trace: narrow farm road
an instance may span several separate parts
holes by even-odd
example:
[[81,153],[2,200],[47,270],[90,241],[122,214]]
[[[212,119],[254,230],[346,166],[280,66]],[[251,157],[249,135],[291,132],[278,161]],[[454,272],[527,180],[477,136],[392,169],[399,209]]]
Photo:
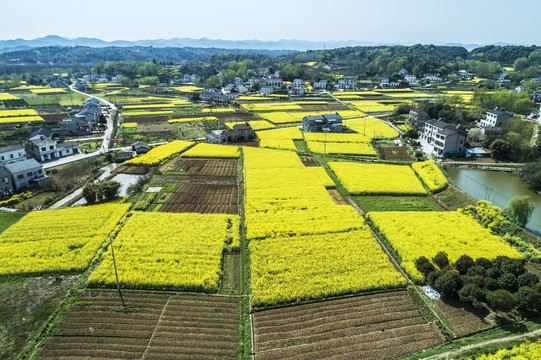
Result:
[[[94,152],[83,154],[82,153],[66,157],[61,158],[50,162],[43,163],[43,168],[46,169],[51,168],[73,162],[97,156],[107,153],[110,149],[110,139],[112,134],[113,128],[113,124],[115,116],[117,110],[116,106],[112,103],[102,98],[96,97],[101,101],[107,105],[109,105],[111,110],[110,114],[107,118],[107,128],[102,137],[97,137],[91,138],[95,140],[99,139],[103,139],[102,144],[100,148]],[[74,85],[70,85],[70,90],[89,97],[94,96],[74,89]]]
[[489,344],[505,342],[509,341],[516,340],[526,339],[534,336],[541,335],[541,329],[538,329],[531,332],[523,334],[510,336],[496,339],[489,340],[474,344],[469,345],[453,350],[447,351],[447,352],[425,358],[425,360],[432,359],[444,359],[452,355],[456,355],[461,353],[475,348],[482,347]]

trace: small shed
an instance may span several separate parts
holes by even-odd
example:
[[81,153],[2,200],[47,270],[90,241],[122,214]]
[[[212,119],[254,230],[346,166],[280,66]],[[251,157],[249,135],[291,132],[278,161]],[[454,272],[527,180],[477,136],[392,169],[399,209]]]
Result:
[[132,158],[132,152],[130,152],[118,151],[114,153],[114,162],[116,163],[120,163],[128,160]]
[[132,151],[135,151],[137,155],[144,154],[148,152],[149,150],[149,145],[146,143],[141,141],[137,141],[131,145],[132,149]]

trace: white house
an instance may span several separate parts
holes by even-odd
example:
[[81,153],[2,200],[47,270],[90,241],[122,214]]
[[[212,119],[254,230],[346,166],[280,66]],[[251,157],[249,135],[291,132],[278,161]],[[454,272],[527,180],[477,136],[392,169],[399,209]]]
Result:
[[320,89],[325,90],[327,87],[328,81],[326,80],[321,80],[318,82],[314,82],[313,85],[313,89]]
[[338,81],[337,88],[340,89],[356,89],[357,87],[357,80],[353,79],[341,79]]
[[283,83],[282,79],[278,78],[272,78],[267,81],[267,85],[270,86],[281,86]]
[[380,85],[382,87],[388,87],[389,85],[389,78],[382,78]]
[[272,94],[274,90],[275,89],[271,86],[262,86],[259,91],[259,92],[261,95],[265,95]]
[[412,75],[406,75],[403,79],[411,85],[418,84],[418,82],[416,76]]
[[491,111],[487,111],[487,114],[485,119],[481,119],[480,122],[481,126],[486,128],[489,127],[494,127],[498,126],[498,128],[501,124],[514,116],[514,113],[506,111],[501,111],[496,109]]
[[4,165],[11,162],[21,161],[26,159],[26,152],[24,146],[20,145],[10,145],[12,146],[0,147],[0,165]]
[[433,119],[426,122],[424,128],[419,133],[420,138],[433,146],[433,152],[439,156],[443,156],[450,152],[461,152],[465,151],[466,139],[466,134],[464,130],[460,129],[460,125],[456,127],[438,119]]
[[408,73],[408,72],[405,68],[401,68],[399,72],[398,72],[400,76],[404,76],[403,77],[407,75]]

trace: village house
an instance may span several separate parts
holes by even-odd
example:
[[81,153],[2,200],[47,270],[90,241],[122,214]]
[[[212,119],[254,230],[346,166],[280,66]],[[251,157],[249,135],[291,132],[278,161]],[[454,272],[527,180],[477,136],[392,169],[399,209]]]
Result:
[[272,94],[274,92],[274,88],[270,86],[262,86],[259,91],[259,94],[264,95]]
[[418,83],[417,79],[415,75],[406,75],[403,79],[411,85],[413,85],[418,84]]
[[343,131],[343,122],[342,117],[337,113],[332,114],[328,114],[311,116],[307,116],[303,118],[302,126],[302,130],[308,132],[321,132],[325,131],[334,132],[339,132],[339,133]]
[[20,191],[24,188],[29,188],[35,186],[43,186],[47,184],[49,179],[43,172],[43,168],[41,164],[34,159],[25,160],[5,165],[5,169],[10,173],[13,182],[13,186],[16,192]]
[[228,101],[227,95],[223,94],[219,89],[215,88],[210,88],[207,90],[202,92],[200,97],[202,101],[209,103],[224,103]]
[[439,156],[445,156],[449,153],[460,153],[465,151],[466,136],[466,132],[458,126],[454,126],[438,119],[433,119],[426,122],[424,128],[419,131],[419,138],[433,145],[433,152]]
[[[253,136],[253,131],[251,125],[247,122],[243,124],[237,124],[233,126],[232,130],[218,131],[213,131],[205,136],[208,143],[219,144],[225,142],[229,143],[242,141],[246,142],[252,140]],[[217,140],[219,136],[221,139]]]
[[33,158],[41,162],[55,159],[80,153],[79,152],[79,148],[77,142],[70,141],[58,144],[56,141],[48,137],[42,135],[38,138],[33,137],[27,142],[26,149],[29,157]]
[[326,80],[321,80],[318,82],[314,82],[312,86],[313,86],[313,89],[318,89],[325,90],[327,87],[328,81]]
[[388,87],[389,85],[389,78],[382,78],[380,85],[382,87]]
[[408,72],[405,68],[401,68],[399,72],[398,73],[399,75],[403,77],[407,75],[408,73]]
[[0,147],[0,165],[4,165],[11,162],[21,161],[26,159],[26,153],[25,149],[23,145],[10,145],[12,146]]
[[0,165],[0,198],[8,197],[9,196],[13,194],[15,190],[11,174],[5,167]]
[[212,130],[210,133],[205,136],[206,141],[211,144],[222,144],[224,139],[223,136],[224,130]]
[[135,142],[131,145],[132,151],[139,155],[147,153],[149,150],[149,144],[141,141],[136,141],[138,142]]
[[418,127],[424,127],[425,122],[427,121],[429,116],[428,115],[424,110],[417,109],[415,108],[411,108],[408,117],[408,121],[410,125]]
[[272,78],[268,80],[267,83],[268,86],[272,86],[276,87],[277,86],[281,86],[283,83],[282,79],[278,78]]
[[289,94],[295,96],[304,96],[305,92],[305,86],[302,81],[301,79],[294,79],[294,80],[290,88]]
[[501,111],[496,109],[491,111],[487,111],[486,118],[479,121],[482,127],[499,127],[506,121],[514,116],[514,113],[506,111]]
[[340,79],[335,87],[338,89],[356,89],[357,87],[357,80],[353,79]]

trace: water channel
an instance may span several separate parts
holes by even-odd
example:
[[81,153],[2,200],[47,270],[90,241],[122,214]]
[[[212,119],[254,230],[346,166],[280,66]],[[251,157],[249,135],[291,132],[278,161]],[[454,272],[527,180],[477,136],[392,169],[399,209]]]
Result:
[[541,237],[541,196],[524,185],[517,174],[495,171],[477,170],[457,168],[447,169],[447,173],[457,186],[478,200],[487,200],[502,209],[506,207],[511,199],[517,195],[528,195],[535,206],[534,212],[526,225],[526,228]]

